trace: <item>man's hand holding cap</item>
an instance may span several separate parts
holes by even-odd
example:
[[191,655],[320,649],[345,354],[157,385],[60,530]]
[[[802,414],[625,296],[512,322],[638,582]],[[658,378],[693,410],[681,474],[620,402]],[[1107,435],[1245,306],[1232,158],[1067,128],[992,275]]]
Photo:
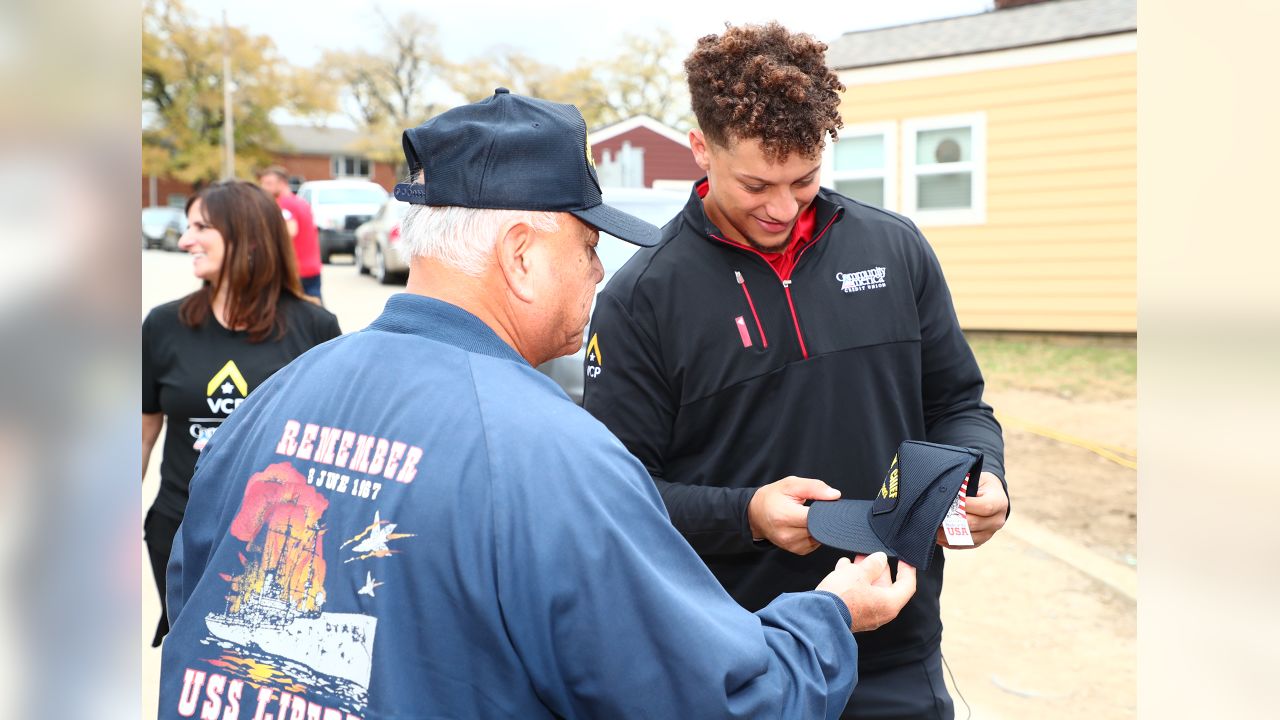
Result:
[[834,569],[815,589],[837,595],[848,606],[852,619],[851,630],[855,632],[874,630],[893,620],[914,594],[916,587],[916,569],[903,561],[898,562],[896,580],[891,580],[887,556],[880,551],[866,556],[859,556],[852,562],[847,558],[839,558]]

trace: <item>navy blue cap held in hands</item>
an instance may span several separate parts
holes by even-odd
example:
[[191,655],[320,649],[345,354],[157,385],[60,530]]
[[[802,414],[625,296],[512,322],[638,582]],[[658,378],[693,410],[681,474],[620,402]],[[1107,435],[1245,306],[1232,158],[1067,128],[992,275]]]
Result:
[[631,243],[647,247],[660,242],[659,228],[604,204],[587,137],[585,121],[575,106],[511,94],[506,88],[496,88],[494,95],[475,103],[453,108],[403,133],[402,143],[411,176],[423,171],[424,183],[398,183],[393,192],[397,199],[414,204],[476,208],[568,212],[589,225]]
[[936,549],[936,534],[959,491],[966,476],[970,477],[966,495],[975,495],[983,462],[983,453],[973,449],[916,441],[905,441],[899,447],[879,493],[874,500],[814,501],[808,510],[808,529],[813,538],[825,545],[851,552],[865,554],[884,552],[891,557],[897,557],[922,571],[927,569]]

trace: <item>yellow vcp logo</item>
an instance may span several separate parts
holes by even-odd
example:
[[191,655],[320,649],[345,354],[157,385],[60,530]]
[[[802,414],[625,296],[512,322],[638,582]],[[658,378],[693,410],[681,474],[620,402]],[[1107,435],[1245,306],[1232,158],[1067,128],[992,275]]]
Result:
[[[225,415],[230,413],[242,403],[247,395],[249,390],[246,380],[233,361],[229,360],[210,380],[207,386],[207,401],[210,411],[216,415]],[[234,396],[233,391],[239,391],[239,397]]]
[[586,347],[586,374],[588,378],[595,378],[599,376],[602,370],[602,356],[598,340],[597,334],[593,333]]
[[602,363],[597,334],[593,334],[588,343],[586,351],[588,363],[589,362],[599,365]]
[[594,159],[589,138],[585,142],[585,155],[588,165],[594,169],[595,167]]
[[898,498],[899,482],[898,458],[896,454],[891,464],[890,472],[882,486],[879,497],[889,499],[894,499]]
[[208,382],[206,395],[212,397],[221,385],[221,394],[229,394],[233,388],[239,391],[242,397],[247,396],[248,392],[247,382],[233,360],[229,360]]

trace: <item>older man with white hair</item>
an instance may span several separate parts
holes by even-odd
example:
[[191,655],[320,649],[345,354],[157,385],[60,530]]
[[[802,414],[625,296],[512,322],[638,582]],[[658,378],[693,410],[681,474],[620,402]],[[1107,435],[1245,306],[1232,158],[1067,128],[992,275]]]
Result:
[[815,591],[786,595],[754,614],[734,603],[671,524],[649,475],[613,436],[534,367],[578,348],[602,270],[594,249],[601,230],[642,246],[657,242],[657,229],[602,204],[581,115],[572,107],[499,91],[484,101],[451,110],[404,134],[404,147],[416,182],[397,186],[396,196],[415,204],[403,223],[404,246],[412,257],[408,292],[394,296],[370,327],[315,348],[259,387],[209,442],[192,483],[190,503],[168,570],[172,629],[164,648],[160,717],[316,719],[462,717],[833,717],[856,683],[857,647],[852,633],[891,621],[914,591],[914,571],[902,563],[893,582],[882,554],[839,563]]

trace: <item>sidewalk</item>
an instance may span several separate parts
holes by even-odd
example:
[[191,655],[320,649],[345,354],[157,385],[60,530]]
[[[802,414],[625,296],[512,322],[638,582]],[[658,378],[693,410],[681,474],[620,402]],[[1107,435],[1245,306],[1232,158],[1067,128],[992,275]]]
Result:
[[[1136,587],[1136,573],[1031,523],[1021,530],[1015,513],[1008,526],[984,547],[974,551],[948,551],[942,610],[944,629],[943,652],[975,720],[1034,718],[1041,720],[1086,718],[1105,720],[1136,717],[1136,603],[1132,597],[1093,576],[1091,572],[1123,586]],[[951,688],[959,720],[966,716],[958,694]]]

